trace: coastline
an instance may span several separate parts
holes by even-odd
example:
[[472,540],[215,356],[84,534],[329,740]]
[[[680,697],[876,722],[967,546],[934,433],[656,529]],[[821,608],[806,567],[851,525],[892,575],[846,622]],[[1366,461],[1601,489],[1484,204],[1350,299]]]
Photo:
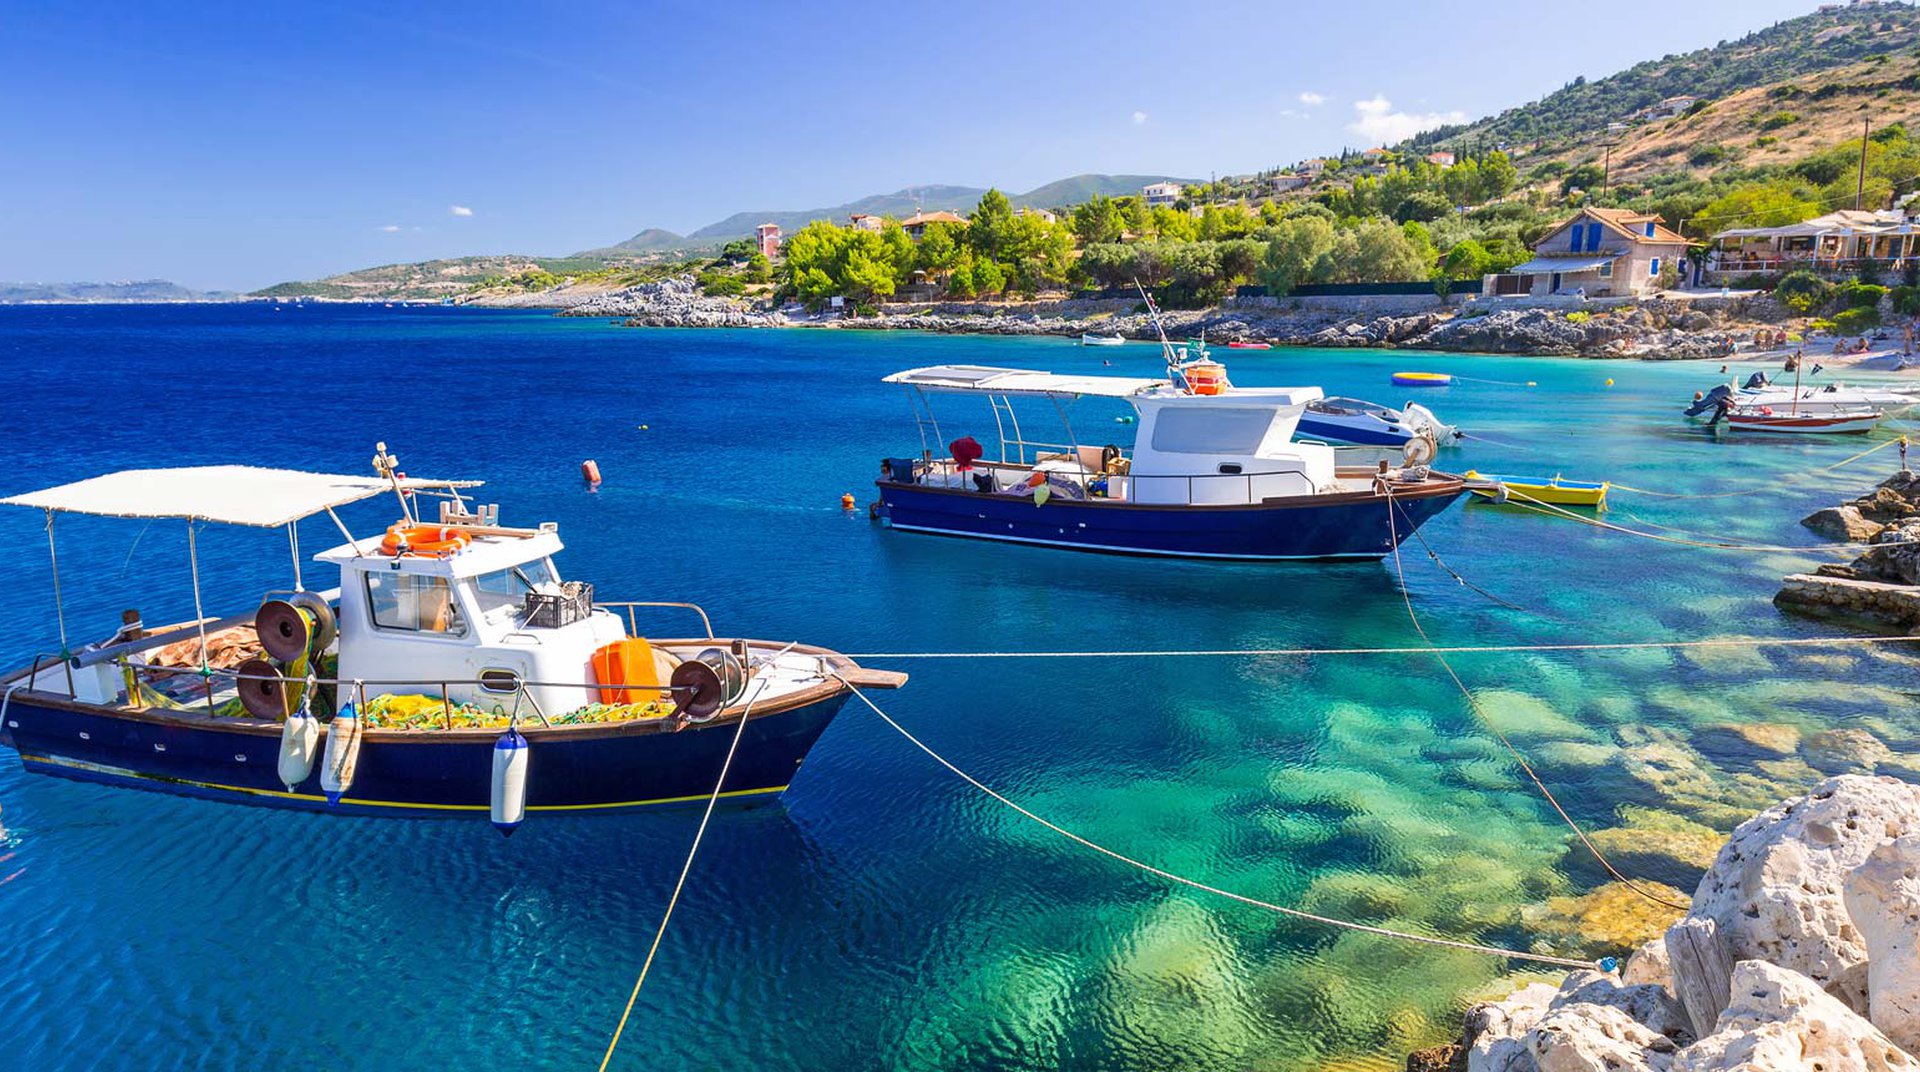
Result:
[[[1767,295],[1713,293],[1643,299],[1486,299],[1473,296],[1442,303],[1432,296],[1370,295],[1327,297],[1229,299],[1216,307],[1162,312],[1169,335],[1203,336],[1213,343],[1254,341],[1290,347],[1399,349],[1505,355],[1665,360],[1739,357],[1742,340],[1794,318]],[[605,317],[627,327],[693,327],[814,328],[834,330],[915,330],[946,334],[1077,337],[1083,334],[1119,335],[1131,340],[1156,341],[1155,328],[1138,300],[1065,298],[1003,303],[969,302],[898,303],[879,306],[871,316],[853,317],[811,313],[792,306],[776,309],[744,298],[703,296],[689,276],[615,291],[573,295],[565,288],[540,294],[481,298],[465,303],[484,307],[551,308],[558,317]]]

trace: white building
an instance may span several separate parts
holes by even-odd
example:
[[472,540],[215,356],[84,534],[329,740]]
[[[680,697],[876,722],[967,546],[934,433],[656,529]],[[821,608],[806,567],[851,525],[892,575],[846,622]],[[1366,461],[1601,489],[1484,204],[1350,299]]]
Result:
[[1171,206],[1180,198],[1184,188],[1179,184],[1171,182],[1160,182],[1145,186],[1142,191],[1143,200],[1148,207]]

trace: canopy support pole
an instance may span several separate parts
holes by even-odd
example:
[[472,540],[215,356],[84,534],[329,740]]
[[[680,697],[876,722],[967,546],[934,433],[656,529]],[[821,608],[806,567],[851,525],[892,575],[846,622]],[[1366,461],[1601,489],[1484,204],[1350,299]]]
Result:
[[333,521],[354,552],[356,556],[363,556],[364,554],[357,542],[332,507],[328,507],[326,512]]
[[294,591],[299,592],[304,591],[299,548],[299,540],[297,528],[297,521],[290,521],[287,526],[294,581]]
[[199,646],[200,668],[209,715],[214,715],[212,677],[206,632],[206,618],[204,613],[197,556],[197,537],[194,525],[194,517],[186,518],[193,595]]
[[70,696],[75,692],[68,634],[64,617],[64,604],[58,567],[57,550],[54,533],[55,512],[49,507],[46,511],[46,529],[49,546],[50,564],[62,663],[65,667]]

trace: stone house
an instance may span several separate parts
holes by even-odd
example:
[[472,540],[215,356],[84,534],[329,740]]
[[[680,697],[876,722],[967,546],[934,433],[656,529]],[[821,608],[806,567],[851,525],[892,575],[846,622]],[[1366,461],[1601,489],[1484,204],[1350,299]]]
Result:
[[1621,209],[1586,207],[1553,229],[1534,247],[1534,258],[1512,269],[1506,276],[1487,276],[1485,293],[1544,295],[1580,293],[1588,297],[1645,295],[1653,291],[1660,272],[1670,266],[1682,268],[1688,240],[1661,224],[1656,215]]

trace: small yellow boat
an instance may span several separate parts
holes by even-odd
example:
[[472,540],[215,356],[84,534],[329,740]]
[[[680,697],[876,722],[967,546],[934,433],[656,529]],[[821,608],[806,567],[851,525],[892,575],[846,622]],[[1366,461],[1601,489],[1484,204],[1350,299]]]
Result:
[[1522,503],[1535,502],[1557,505],[1590,507],[1604,510],[1610,483],[1567,480],[1558,475],[1551,478],[1513,477],[1481,473],[1470,469],[1464,475],[1471,483],[1469,489],[1474,495],[1491,500],[1504,500],[1509,492],[1514,500]]

